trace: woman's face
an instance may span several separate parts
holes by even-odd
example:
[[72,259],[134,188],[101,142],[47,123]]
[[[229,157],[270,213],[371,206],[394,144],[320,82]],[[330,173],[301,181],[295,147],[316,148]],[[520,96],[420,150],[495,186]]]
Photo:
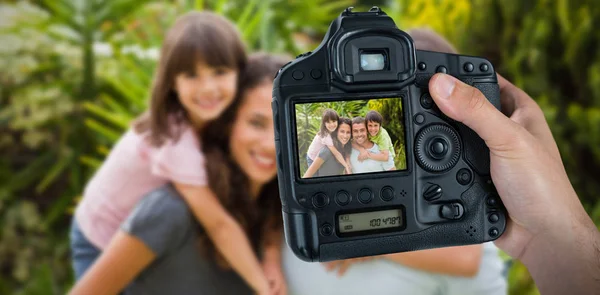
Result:
[[347,124],[341,124],[338,129],[337,137],[340,142],[344,145],[350,140],[352,131],[351,130],[351,126]]
[[196,126],[202,126],[207,122],[216,119],[232,102],[234,98],[237,85],[238,71],[229,68],[217,67],[217,68],[202,64],[198,64],[193,73],[180,73],[175,78],[175,90],[178,94],[179,100],[192,122]]
[[274,137],[274,125],[272,115],[271,103],[272,95],[272,83],[266,82],[255,88],[248,91],[244,96],[239,109],[232,129],[232,133],[230,137],[230,151],[234,159],[251,181],[261,184],[264,184],[272,180],[276,175],[276,159]]

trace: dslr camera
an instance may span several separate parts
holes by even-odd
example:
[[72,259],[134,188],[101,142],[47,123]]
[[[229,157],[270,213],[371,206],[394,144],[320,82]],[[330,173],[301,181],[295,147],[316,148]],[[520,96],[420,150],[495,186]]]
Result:
[[449,246],[475,244],[497,239],[505,231],[507,214],[491,180],[489,151],[483,140],[468,127],[445,116],[437,108],[428,91],[428,82],[435,73],[447,73],[480,90],[496,108],[500,108],[499,88],[494,68],[488,60],[478,57],[417,50],[408,34],[397,28],[393,20],[376,6],[365,12],[354,12],[349,8],[333,21],[323,41],[314,51],[301,54],[278,72],[274,82],[272,107],[274,116],[278,177],[286,241],[296,255],[306,261],[325,261]]

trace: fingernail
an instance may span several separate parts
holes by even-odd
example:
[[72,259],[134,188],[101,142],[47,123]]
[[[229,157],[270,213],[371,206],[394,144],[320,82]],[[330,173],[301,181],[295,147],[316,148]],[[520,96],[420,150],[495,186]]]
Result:
[[456,85],[456,80],[452,77],[448,75],[444,74],[440,74],[436,79],[435,84],[436,92],[440,98],[444,99],[448,99],[451,95]]

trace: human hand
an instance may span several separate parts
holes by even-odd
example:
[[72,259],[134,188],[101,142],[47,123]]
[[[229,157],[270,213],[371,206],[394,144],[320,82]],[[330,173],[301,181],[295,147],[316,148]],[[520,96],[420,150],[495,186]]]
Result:
[[352,174],[352,169],[350,164],[346,164],[345,167],[346,174]]
[[335,261],[324,263],[326,270],[331,272],[337,270],[337,274],[339,278],[340,277],[345,274],[345,273],[349,268],[352,265],[358,263],[370,261],[374,259],[373,255],[368,257],[362,257]]
[[287,294],[287,287],[285,282],[285,278],[282,271],[280,264],[278,261],[269,260],[265,260],[262,264],[264,274],[267,279],[269,286],[269,290],[268,294],[273,295],[283,295]]
[[430,92],[439,109],[452,119],[462,122],[473,130],[483,139],[490,150],[491,174],[495,186],[509,214],[509,219],[505,233],[494,243],[512,257],[522,260],[536,250],[527,251],[551,241],[565,239],[564,234],[576,228],[594,226],[581,204],[567,176],[556,144],[539,106],[524,92],[498,75],[503,114],[495,108],[480,91],[461,82],[452,76],[437,73],[429,82]]
[[362,149],[358,157],[358,160],[361,162],[367,159],[368,159],[369,155],[368,151],[367,151],[364,149]]

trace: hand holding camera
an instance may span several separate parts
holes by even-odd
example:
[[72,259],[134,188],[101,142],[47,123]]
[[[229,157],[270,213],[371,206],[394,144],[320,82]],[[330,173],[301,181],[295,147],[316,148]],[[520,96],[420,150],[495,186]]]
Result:
[[[496,109],[500,107],[498,82],[492,64],[483,58],[416,50],[410,36],[397,28],[391,18],[376,7],[367,12],[353,12],[348,8],[332,24],[323,42],[314,52],[303,54],[280,70],[275,80],[273,105],[280,191],[287,242],[300,258],[311,261],[323,261],[455,245],[475,244],[496,239],[505,231],[507,215],[490,178],[489,151],[481,137],[463,124],[445,116],[435,104],[429,92],[428,82],[435,73],[448,73],[479,89]],[[322,126],[317,131],[310,126]],[[364,159],[364,150],[370,156]]]

